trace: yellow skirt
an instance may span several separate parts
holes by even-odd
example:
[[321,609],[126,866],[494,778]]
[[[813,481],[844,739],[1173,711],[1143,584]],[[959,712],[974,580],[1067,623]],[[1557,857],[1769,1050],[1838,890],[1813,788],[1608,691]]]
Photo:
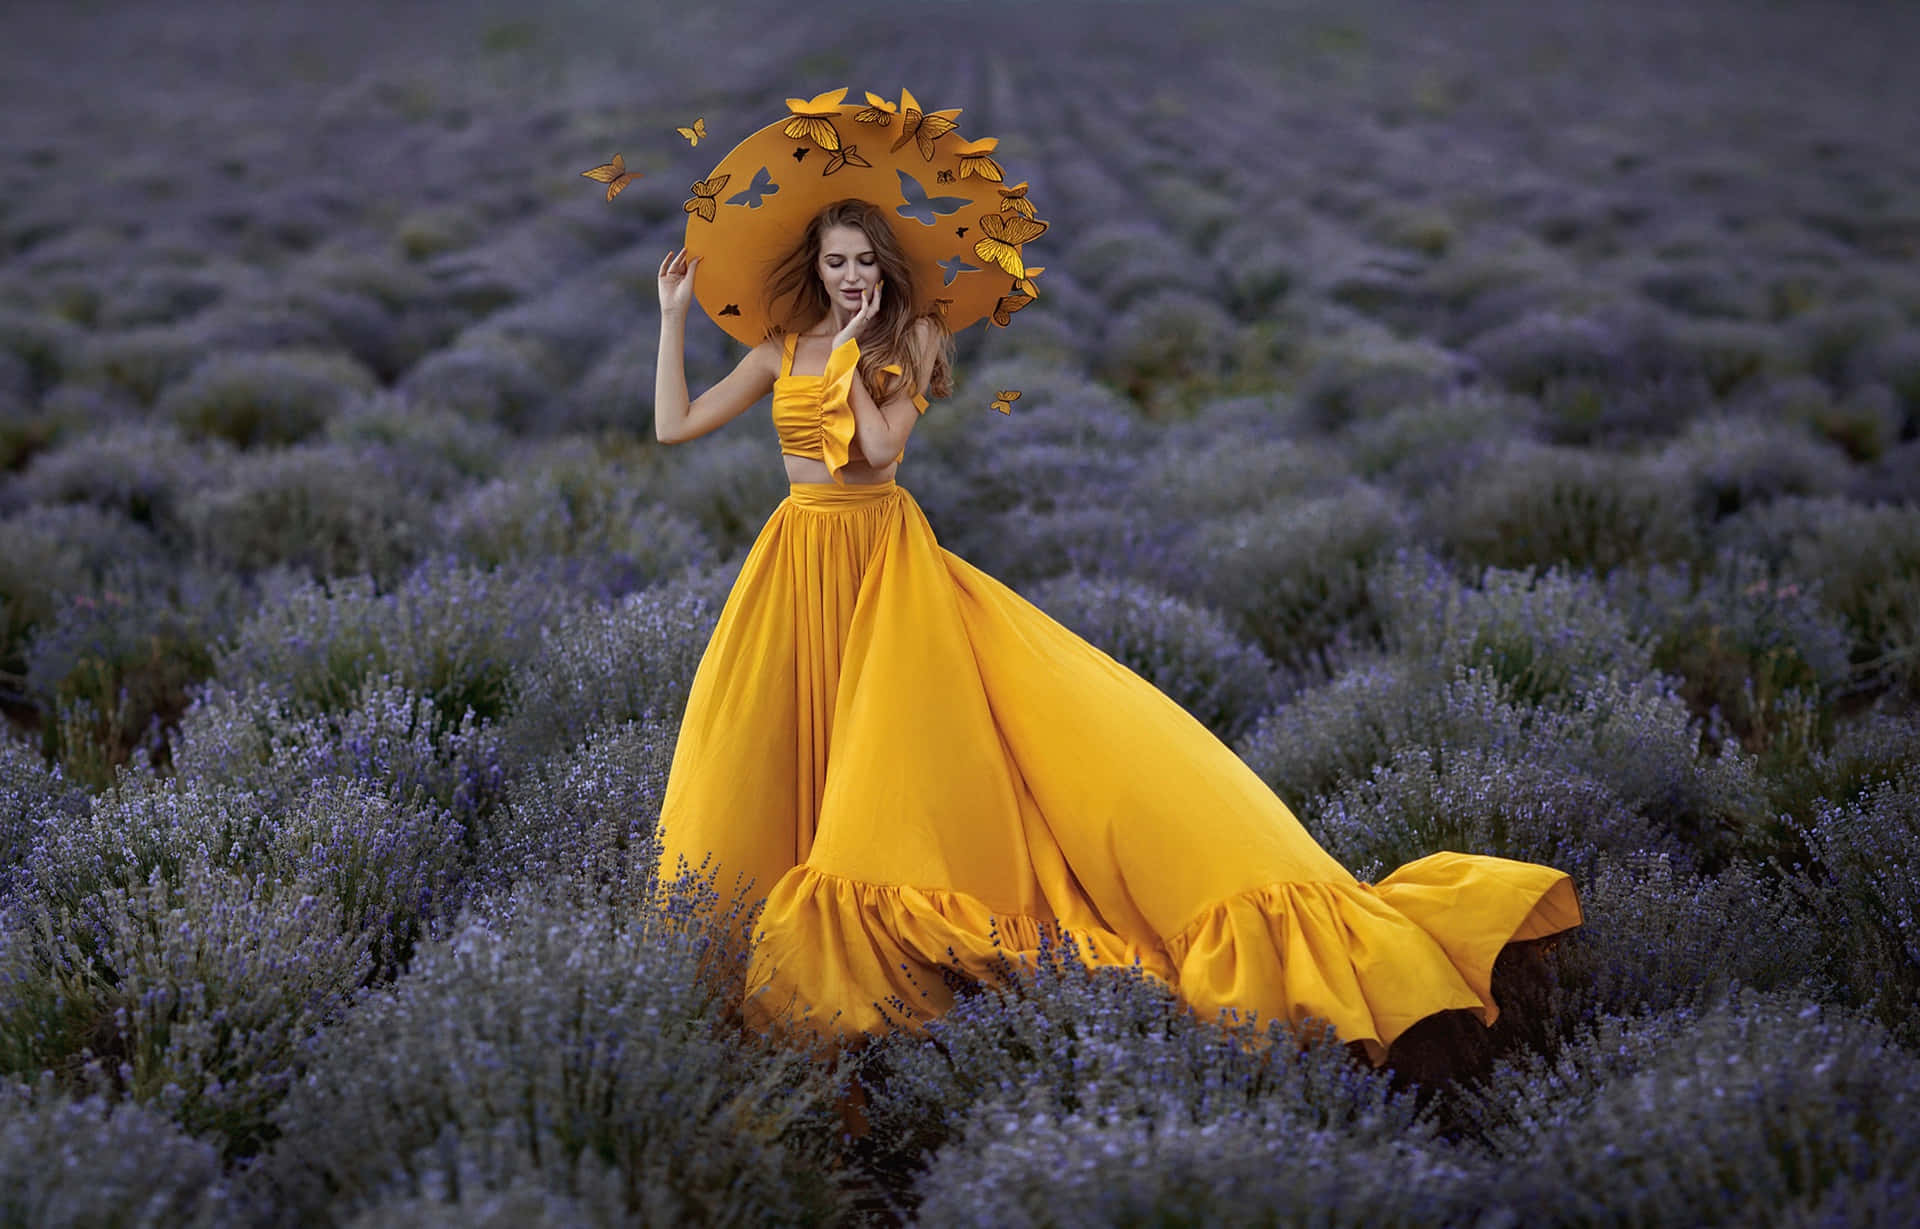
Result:
[[1579,925],[1581,914],[1569,877],[1548,866],[1446,851],[1411,862],[1375,884],[1361,883],[1315,843],[1286,805],[1220,740],[1157,688],[940,544],[910,492],[890,481],[879,485],[793,484],[752,546],[694,676],[661,814],[664,866],[717,864],[723,888],[743,876],[766,903],[748,977],[747,1019],[761,1028],[785,1019],[820,1033],[912,1026],[952,1005],[943,968],[990,980],[996,958],[1035,953],[1044,929],[1071,931],[1088,962],[1140,964],[1209,1018],[1222,1009],[1327,1024],[1380,1062],[1390,1042],[1418,1019],[1446,1009],[1470,1009],[1492,1024],[1491,967],[1502,946]]

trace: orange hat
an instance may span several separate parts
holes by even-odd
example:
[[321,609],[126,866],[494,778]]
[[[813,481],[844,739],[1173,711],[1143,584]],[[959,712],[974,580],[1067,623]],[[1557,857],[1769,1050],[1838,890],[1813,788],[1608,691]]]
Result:
[[697,301],[724,331],[751,347],[764,339],[769,325],[764,298],[772,265],[792,247],[819,209],[850,196],[881,206],[914,270],[920,300],[915,313],[940,309],[951,333],[986,317],[1001,325],[1038,295],[1033,280],[1042,269],[1025,264],[1021,246],[1048,230],[1026,198],[1026,184],[1008,185],[993,154],[997,138],[966,141],[956,130],[957,109],[925,112],[911,92],[903,90],[898,104],[868,92],[866,106],[844,104],[844,87],[808,99],[788,98],[786,115],[746,138],[694,185],[685,204],[687,257],[702,259],[695,283]]

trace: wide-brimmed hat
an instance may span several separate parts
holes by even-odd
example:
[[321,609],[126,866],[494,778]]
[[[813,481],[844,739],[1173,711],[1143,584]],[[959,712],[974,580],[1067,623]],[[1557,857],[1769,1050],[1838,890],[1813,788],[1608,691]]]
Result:
[[928,111],[904,88],[898,103],[868,92],[866,105],[844,104],[845,87],[806,99],[788,98],[785,115],[747,137],[689,190],[685,247],[689,258],[701,258],[695,285],[696,299],[722,329],[747,345],[758,344],[768,332],[766,295],[772,266],[796,244],[809,221],[824,205],[856,197],[881,207],[915,271],[918,312],[939,311],[951,333],[986,318],[1001,326],[1037,295],[1034,278],[1041,270],[1025,263],[1023,245],[1049,229],[1028,200],[1026,183],[1009,184],[994,154],[997,138],[965,139],[957,129],[958,109]]

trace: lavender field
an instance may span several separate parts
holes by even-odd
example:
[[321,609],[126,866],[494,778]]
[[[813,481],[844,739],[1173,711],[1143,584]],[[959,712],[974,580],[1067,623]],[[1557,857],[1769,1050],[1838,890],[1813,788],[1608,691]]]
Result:
[[[970,4],[259,3],[10,3],[0,66],[0,1225],[1920,1225],[1920,76],[1920,8],[1845,2]],[[732,1001],[753,916],[692,879],[662,891],[652,835],[688,683],[746,548],[787,488],[766,406],[686,447],[652,439],[658,262],[684,235],[687,186],[794,95],[905,86],[985,137],[1046,218],[1041,297],[1006,328],[963,332],[956,395],[925,414],[899,472],[945,543],[1153,681],[1227,741],[1362,879],[1441,848],[1545,861],[1574,875],[1588,918],[1538,965],[1502,967],[1496,1028],[1434,1026],[1394,1070],[1358,1067],[1338,1043],[1195,1019],[1156,983],[1058,958],[833,1066],[739,1027]],[[705,388],[743,351],[702,316],[689,325],[689,384]],[[618,152],[645,175],[612,202],[579,173]]]

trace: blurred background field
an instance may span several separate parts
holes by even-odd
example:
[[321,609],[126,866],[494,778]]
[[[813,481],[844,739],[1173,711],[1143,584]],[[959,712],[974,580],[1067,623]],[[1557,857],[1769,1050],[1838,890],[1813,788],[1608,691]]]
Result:
[[[734,1223],[1913,1224],[1920,1110],[1920,80],[1920,10],[1869,3],[1217,3],[800,5],[13,3],[0,86],[0,1073],[0,1223]],[[1589,922],[1510,989],[1512,1008],[1491,1034],[1458,1033],[1438,1074],[1362,1072],[1335,1046],[1248,1048],[1144,981],[1059,961],[833,1070],[735,1028],[726,999],[751,914],[696,923],[692,884],[658,905],[651,833],[688,683],[744,550],[786,489],[766,407],[687,447],[652,440],[658,262],[684,235],[686,187],[793,97],[842,86],[959,108],[1040,208],[1041,298],[1008,327],[963,333],[957,394],[921,419],[900,475],[951,548],[1155,682],[1228,742],[1363,879],[1443,847],[1546,861],[1574,874]],[[702,317],[688,327],[689,383],[718,380],[742,351]],[[618,152],[645,175],[613,202],[578,173]],[[857,1079],[872,1130],[849,1143],[836,1109]],[[987,411],[999,388],[1025,391],[1010,417]]]

